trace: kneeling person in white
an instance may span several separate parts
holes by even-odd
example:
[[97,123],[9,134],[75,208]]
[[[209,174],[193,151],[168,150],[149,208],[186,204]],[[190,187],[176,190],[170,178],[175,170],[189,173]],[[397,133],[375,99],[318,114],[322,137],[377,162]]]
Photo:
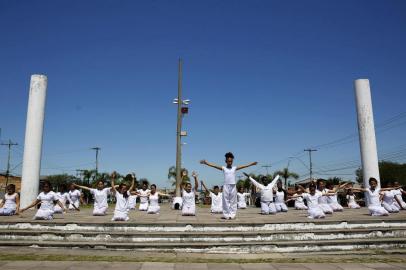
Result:
[[55,193],[51,190],[51,186],[50,182],[46,181],[43,184],[42,191],[34,202],[25,208],[24,208],[20,210],[21,213],[28,209],[33,207],[39,204],[41,204],[40,208],[37,211],[33,219],[42,220],[51,220],[53,219],[54,209],[54,202],[55,202],[66,212],[65,208],[59,200]]
[[92,194],[94,198],[94,202],[93,215],[96,216],[102,216],[106,215],[108,207],[108,197],[111,193],[112,188],[110,187],[105,187],[103,180],[98,180],[97,183],[97,188],[91,188],[84,186],[77,185],[75,184],[76,187],[87,190]]
[[160,196],[163,197],[169,197],[169,195],[167,194],[161,193],[157,191],[157,188],[155,184],[150,185],[151,189],[149,196],[149,205],[147,211],[148,214],[159,214],[160,210],[159,201]]
[[116,177],[116,173],[114,171],[111,176],[112,192],[116,199],[116,204],[112,221],[127,221],[129,220],[128,213],[129,209],[128,208],[129,197],[131,194],[129,190],[132,190],[134,186],[134,179],[133,177],[132,182],[130,187],[129,189],[125,183],[121,183],[116,190],[115,184],[114,182]]
[[244,173],[250,180],[254,185],[255,187],[259,189],[261,193],[261,197],[260,201],[261,205],[261,214],[266,215],[270,214],[274,214],[277,212],[273,200],[273,189],[275,185],[279,178],[279,174],[271,181],[273,182],[268,183],[268,178],[264,176],[261,179],[264,184],[259,183],[254,179],[250,176],[248,174]]
[[222,192],[221,194],[220,189],[218,186],[214,186],[213,191],[209,190],[206,186],[202,180],[201,183],[203,187],[209,195],[211,199],[211,213],[216,214],[221,214],[222,212]]
[[75,185],[72,183],[70,184],[69,197],[69,205],[68,209],[71,210],[78,210],[80,206],[80,203],[84,204],[83,203],[82,195],[80,191],[76,189]]
[[[358,191],[362,191],[366,193],[366,198],[369,211],[371,216],[385,216],[389,215],[389,212],[381,205],[381,189],[378,186],[378,182],[375,178],[371,177],[369,181],[370,188],[353,188],[353,190]],[[382,190],[386,190],[387,189],[382,189]]]
[[195,185],[193,189],[191,183],[186,183],[182,188],[182,198],[183,202],[182,203],[182,215],[185,216],[195,216],[195,192],[196,192],[198,188],[198,183],[197,176],[193,171],[193,176],[195,181]]
[[140,201],[139,210],[142,211],[147,211],[148,209],[148,200],[150,193],[150,189],[148,189],[148,186],[146,182],[144,182],[141,189],[138,189],[136,194],[140,197]]
[[312,182],[309,186],[309,193],[304,193],[292,196],[291,198],[295,199],[296,198],[300,196],[304,198],[306,200],[308,208],[308,218],[316,219],[325,217],[325,214],[319,203],[319,198],[322,196],[326,196],[319,192],[316,192],[316,185]]
[[[70,201],[69,194],[67,191],[67,187],[66,184],[61,184],[59,187],[59,191],[55,193],[58,199],[62,204],[65,208],[68,201]],[[61,208],[57,203],[54,207],[54,212],[55,214],[59,214],[63,213],[63,210],[65,209]]]
[[288,210],[288,208],[285,202],[287,198],[287,194],[286,190],[283,189],[282,182],[283,181],[279,180],[277,182],[277,189],[274,193],[275,199],[275,207],[277,212],[287,212]]
[[359,209],[361,208],[359,204],[356,201],[356,197],[352,188],[352,187],[347,190],[346,200],[347,198],[347,204],[348,208],[353,209]]
[[0,204],[0,216],[11,216],[19,212],[20,203],[19,194],[15,192],[15,188],[16,189],[14,184],[8,184],[6,188],[6,192],[3,199]]
[[237,199],[237,208],[240,209],[246,209],[247,207],[247,197],[250,197],[251,194],[250,193],[246,193],[244,192],[244,188],[245,187],[241,186],[238,188]]

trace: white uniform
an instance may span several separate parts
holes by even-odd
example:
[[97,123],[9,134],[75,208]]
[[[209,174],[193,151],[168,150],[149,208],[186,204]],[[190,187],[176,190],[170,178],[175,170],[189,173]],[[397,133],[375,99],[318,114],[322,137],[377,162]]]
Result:
[[[296,210],[306,210],[309,208],[305,205],[303,197],[298,197],[296,198],[295,199],[295,203],[294,205]],[[294,196],[299,196],[299,194],[295,193]]]
[[317,190],[316,189],[316,194],[317,192],[320,196],[319,197],[319,205],[321,209],[322,209],[325,214],[332,214],[333,212],[333,210],[330,205],[329,205],[327,200],[327,196],[323,196],[323,194],[328,192],[330,190],[326,189],[321,190],[323,191]]
[[288,210],[288,208],[285,202],[285,192],[283,191],[276,191],[275,196],[275,207],[277,212],[287,212]]
[[[57,192],[56,195],[58,199],[62,204],[65,208],[66,206],[66,202],[69,201],[69,196],[68,192],[60,193],[62,192]],[[63,209],[58,205],[60,204],[56,204],[54,207],[54,212],[55,214],[59,214],[63,213]]]
[[393,194],[395,195],[395,199],[396,197],[400,202],[400,206],[399,204],[396,200],[395,204],[398,206],[399,209],[406,209],[406,204],[403,199],[402,197],[402,193],[403,189],[402,188],[398,188],[398,189],[393,190]]
[[275,214],[276,210],[275,205],[273,201],[273,188],[279,178],[279,176],[278,176],[273,179],[273,181],[266,186],[263,185],[259,183],[254,179],[251,177],[249,177],[250,181],[261,191],[261,214]]
[[54,201],[58,201],[58,197],[56,195],[52,190],[47,193],[42,192],[37,196],[37,200],[40,200],[41,202],[40,208],[37,211],[33,219],[42,220],[51,220],[53,219],[54,209]]
[[130,193],[131,192],[127,191],[128,196],[126,199],[122,194],[117,191],[115,193],[116,200],[116,204],[114,212],[114,217],[113,215],[112,221],[127,221],[129,220],[128,213],[128,204]]
[[236,177],[236,171],[237,167],[233,166],[232,168],[228,168],[224,166],[223,165],[222,170],[224,174],[224,181],[222,199],[223,214],[224,218],[228,219],[232,219],[235,218],[237,211],[237,200]]
[[394,213],[399,212],[399,209],[395,203],[395,195],[392,189],[388,191],[385,191],[383,194],[383,199],[382,206],[390,213]]
[[349,208],[354,209],[359,209],[360,207],[360,205],[356,202],[355,198],[355,194],[351,195],[348,194],[346,197],[348,203],[347,204]]
[[130,195],[129,200],[129,209],[132,210],[136,209],[136,205],[137,195]]
[[108,207],[107,199],[111,192],[111,188],[105,188],[101,190],[97,189],[90,189],[90,193],[94,196],[94,204],[93,215],[96,216],[102,216],[106,215],[106,214]]
[[0,208],[0,216],[10,216],[15,214],[17,205],[16,202],[16,198],[18,194],[16,193],[9,195],[7,192],[4,196],[4,204],[2,208]]
[[148,189],[144,190],[142,189],[138,189],[137,191],[140,195],[140,201],[139,210],[142,211],[147,211],[148,207],[148,197],[150,193],[150,190]]
[[322,197],[321,193],[315,192],[314,196],[309,193],[303,193],[302,195],[305,200],[306,198],[308,209],[308,218],[324,218],[325,216],[325,214],[323,210],[320,206],[319,201],[320,197]]
[[149,205],[147,211],[148,214],[159,214],[160,209],[159,202],[159,196],[158,192],[153,193],[155,194],[150,194],[149,197]]
[[179,210],[183,209],[182,208],[183,201],[182,197],[175,197],[174,199],[173,197],[172,208],[172,209],[176,209],[175,205],[176,206],[177,205],[179,206],[178,209]]
[[75,205],[77,209],[78,207],[79,209],[80,203],[81,192],[79,190],[75,189],[75,190],[72,191],[71,189],[69,192],[69,198],[70,198],[69,202],[70,202],[69,206],[69,210],[73,210],[75,209],[73,205]]
[[336,195],[328,196],[327,197],[327,201],[330,206],[333,210],[334,211],[343,211],[343,207],[338,203],[337,193],[334,194]]
[[183,198],[182,207],[182,215],[194,216],[195,214],[195,193],[193,189],[192,190],[191,192],[187,192],[184,190],[182,190],[182,200]]
[[223,212],[222,201],[222,194],[220,191],[217,195],[212,192],[210,192],[211,204],[211,213],[221,213]]
[[369,211],[372,216],[378,216],[389,215],[388,211],[383,207],[381,206],[380,199],[380,190],[381,189],[377,188],[373,191],[371,189],[367,189],[366,195],[368,202],[368,207]]
[[237,205],[238,209],[246,209],[247,207],[246,199],[249,195],[250,197],[250,193],[242,193],[238,192],[237,195]]

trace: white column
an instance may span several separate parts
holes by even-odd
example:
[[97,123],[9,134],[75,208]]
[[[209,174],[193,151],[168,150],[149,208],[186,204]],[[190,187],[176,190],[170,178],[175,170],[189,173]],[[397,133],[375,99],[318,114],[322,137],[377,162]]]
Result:
[[47,77],[44,75],[32,75],[31,77],[29,95],[27,114],[25,138],[22,173],[21,194],[21,208],[25,207],[31,203],[38,195],[41,162],[43,131],[46,98],[47,82]]
[[357,113],[359,137],[362,166],[363,178],[364,187],[370,187],[368,182],[370,177],[374,177],[378,180],[378,184],[380,187],[380,179],[378,162],[378,158],[375,133],[373,113],[370,86],[368,79],[358,79],[354,81]]

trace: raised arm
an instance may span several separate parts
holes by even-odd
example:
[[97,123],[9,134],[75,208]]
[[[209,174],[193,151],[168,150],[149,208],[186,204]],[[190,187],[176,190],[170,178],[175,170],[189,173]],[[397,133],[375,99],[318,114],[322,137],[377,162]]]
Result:
[[254,162],[244,165],[237,166],[236,170],[240,170],[246,168],[257,165],[259,163],[257,162]]
[[218,165],[208,162],[205,160],[201,160],[200,163],[204,165],[206,165],[213,168],[220,170],[222,170],[222,167]]
[[210,191],[206,186],[202,180],[201,183],[207,194],[208,193],[210,192]]
[[198,175],[197,173],[193,171],[192,174],[193,179],[194,177],[195,183],[194,190],[197,191],[198,189],[199,184],[198,179]]
[[84,186],[78,185],[74,183],[73,184],[74,186],[78,188],[90,191],[91,189],[91,188]]
[[259,183],[254,179],[246,173],[244,172],[243,174],[249,178],[249,179],[253,184],[255,186],[259,189],[261,190],[265,188],[264,185],[263,185]]
[[131,192],[133,190],[135,183],[136,177],[135,173],[132,173],[132,180],[130,188],[128,190]]
[[273,188],[277,181],[278,181],[280,177],[278,174],[272,181],[269,185],[272,189]]
[[111,189],[113,194],[115,194],[117,192],[115,184],[116,173],[114,170],[113,173],[111,175]]

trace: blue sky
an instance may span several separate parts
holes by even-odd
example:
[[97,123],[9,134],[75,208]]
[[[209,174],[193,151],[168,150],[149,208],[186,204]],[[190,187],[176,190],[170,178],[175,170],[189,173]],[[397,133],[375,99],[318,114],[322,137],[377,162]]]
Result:
[[[222,174],[197,163],[202,158],[221,164],[226,151],[234,152],[238,164],[257,160],[261,165],[247,171],[266,172],[262,165],[272,164],[270,171],[286,167],[290,156],[297,156],[289,164],[291,169],[306,177],[308,160],[302,149],[334,141],[357,132],[353,86],[353,79],[369,78],[371,83],[380,157],[405,162],[405,148],[406,115],[401,113],[405,111],[406,87],[406,3],[402,1],[10,1],[1,0],[0,5],[0,101],[0,124],[3,140],[11,139],[19,144],[12,152],[12,165],[17,167],[14,172],[20,174],[24,138],[26,110],[30,75],[40,73],[49,76],[42,167],[42,174],[69,173],[94,166],[94,153],[89,147],[101,146],[100,165],[102,171],[117,170],[122,173],[136,171],[138,175],[162,186],[167,186],[167,169],[175,163],[176,106],[171,103],[177,92],[177,58],[184,58],[184,96],[192,100],[189,115],[184,118],[184,128],[189,132],[184,148],[184,166],[199,173],[210,184],[221,183]],[[327,177],[333,174],[350,179],[359,159],[358,139],[354,137],[321,148],[314,155],[315,175]],[[0,170],[5,169],[7,152],[3,146],[0,150]]]

